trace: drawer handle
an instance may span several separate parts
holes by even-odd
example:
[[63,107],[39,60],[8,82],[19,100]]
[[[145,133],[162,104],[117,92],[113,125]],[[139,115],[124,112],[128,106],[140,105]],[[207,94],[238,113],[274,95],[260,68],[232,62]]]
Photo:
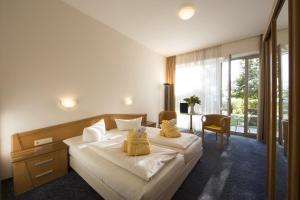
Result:
[[45,164],[50,162],[53,161],[53,158],[48,159],[43,161],[37,162],[33,165],[36,166],[37,166]]
[[49,174],[53,173],[54,170],[52,169],[47,171],[46,171],[35,176],[35,178],[38,178]]

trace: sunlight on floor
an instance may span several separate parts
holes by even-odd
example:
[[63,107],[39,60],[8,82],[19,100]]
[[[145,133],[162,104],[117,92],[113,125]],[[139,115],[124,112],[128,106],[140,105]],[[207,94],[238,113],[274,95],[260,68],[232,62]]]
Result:
[[[219,199],[219,198],[221,195],[227,179],[229,176],[231,172],[232,164],[233,164],[228,158],[232,155],[225,151],[221,154],[220,160],[221,159],[225,160],[224,161],[222,164],[222,166],[216,166],[224,169],[219,173],[217,174],[213,174],[211,178],[210,178],[205,186],[201,195],[198,199],[199,200],[208,200]],[[230,146],[229,145],[228,150],[230,150]]]

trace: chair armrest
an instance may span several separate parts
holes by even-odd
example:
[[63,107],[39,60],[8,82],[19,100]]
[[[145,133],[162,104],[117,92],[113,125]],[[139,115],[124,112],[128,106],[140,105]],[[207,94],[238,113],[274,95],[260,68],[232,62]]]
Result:
[[205,115],[202,115],[201,117],[201,121],[202,123],[206,121],[207,119]]
[[212,121],[210,117],[206,115],[202,115],[201,118],[202,126],[208,125],[212,124]]
[[220,124],[225,130],[230,131],[230,121],[231,117],[227,116],[225,118],[225,116],[221,118],[220,123]]

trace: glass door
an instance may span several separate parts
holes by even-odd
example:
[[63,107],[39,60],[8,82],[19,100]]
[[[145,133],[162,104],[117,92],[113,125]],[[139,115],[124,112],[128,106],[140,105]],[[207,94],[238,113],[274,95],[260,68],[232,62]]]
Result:
[[255,58],[251,58],[247,59],[248,63],[248,71],[247,69],[248,75],[248,95],[247,108],[248,106],[247,113],[247,130],[249,134],[257,134],[258,116],[258,98],[259,92],[258,94],[259,88],[259,80],[258,76],[259,72],[259,58],[257,57],[253,57]]
[[222,69],[221,75],[222,73],[221,88],[221,108],[220,110],[222,115],[229,115],[230,111],[229,110],[230,105],[229,100],[229,65],[229,60],[226,60],[222,62],[222,66],[221,71]]
[[231,131],[235,132],[236,133],[244,133],[245,129],[245,87],[246,77],[245,75],[246,63],[244,58],[240,59],[236,59],[231,61],[231,93],[231,97],[230,95],[231,101]]
[[231,115],[231,131],[238,134],[245,134],[253,136],[255,134],[257,134],[258,112],[258,105],[259,71],[259,60],[258,56],[248,56],[250,57],[245,57],[233,59],[228,61],[224,61],[222,64],[222,72],[221,107],[221,114]]

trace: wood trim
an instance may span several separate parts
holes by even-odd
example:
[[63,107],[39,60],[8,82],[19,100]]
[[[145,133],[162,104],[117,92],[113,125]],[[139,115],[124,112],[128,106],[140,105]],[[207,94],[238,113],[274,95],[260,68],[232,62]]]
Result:
[[261,120],[262,126],[261,133],[262,131],[264,135],[264,139],[265,143],[267,143],[268,137],[268,132],[270,125],[269,121],[270,105],[269,107],[270,102],[268,96],[270,89],[270,56],[269,58],[270,52],[270,37],[268,40],[264,42],[264,56],[265,56],[264,60],[264,64],[263,68],[264,72],[263,79],[264,77],[264,83],[263,90],[264,96],[263,105],[262,110],[263,108],[263,113],[261,117],[263,118],[263,123]]
[[288,188],[287,195],[289,200],[300,200],[300,136],[299,132],[300,128],[300,86],[300,67],[299,69],[300,63],[300,42],[299,38],[300,32],[300,0],[289,0],[289,65],[289,114],[288,153]]
[[231,98],[231,67],[232,55],[230,54],[228,58],[228,116],[231,116],[232,111]]
[[12,152],[11,155],[12,161],[13,163],[25,160],[36,156],[51,152],[57,151],[62,149],[66,149],[68,147],[62,142],[58,142],[54,143],[45,145],[39,146],[21,151]]
[[267,106],[265,106],[267,102],[266,101],[266,95],[265,90],[266,92],[268,84],[267,73],[267,64],[268,60],[266,56],[267,54],[268,48],[267,41],[263,41],[263,37],[261,34],[260,39],[260,60],[259,79],[259,93],[258,112],[258,123],[257,140],[266,143],[266,134],[265,130],[266,124],[266,118],[265,120]]
[[249,81],[248,83],[249,79],[249,58],[245,57],[244,60],[245,58],[245,73],[244,86],[245,84],[244,93],[244,106],[243,104],[244,108],[244,134],[247,133],[248,133],[248,106],[249,102],[248,104],[249,93],[248,95],[249,89]]
[[270,35],[271,33],[270,29],[271,30],[270,24],[272,20],[273,22],[273,16],[276,11],[277,8],[276,7],[278,3],[278,0],[275,0],[273,4],[273,6],[270,14],[269,17],[268,21],[269,23],[264,32],[265,34],[263,36],[263,40],[267,40],[267,39]]
[[85,127],[87,127],[98,121],[104,117],[103,115],[85,119],[66,123],[39,129],[18,133],[12,136],[12,152],[19,151],[35,147],[34,144],[34,140],[36,140],[44,138],[52,137],[54,143],[57,142],[61,141],[68,138],[80,135]]
[[270,74],[271,62],[270,58],[271,44],[271,39],[270,37],[266,43],[266,63],[265,76],[266,80],[265,83],[267,87],[264,92],[268,94],[266,95],[265,96],[265,103],[264,122],[264,127],[263,131],[266,132],[266,142],[267,148],[266,146],[267,154],[267,163],[266,161],[267,168],[266,187],[267,193],[266,191],[267,200],[269,197],[271,193],[272,196],[272,191],[273,187],[269,185],[271,185],[273,181],[272,175],[273,177],[273,171],[270,170],[270,168],[272,160],[270,144],[270,125],[271,127],[270,120],[271,107],[270,102],[271,104],[270,98],[266,98],[270,95],[270,82],[271,82],[270,78],[271,78]]
[[[34,144],[34,140],[42,139],[43,138],[52,137],[53,143],[60,142],[65,139],[76,136],[81,135],[84,128],[89,126],[93,124],[102,119],[106,120],[105,121],[107,131],[108,130],[116,128],[116,124],[114,119],[118,118],[123,119],[131,119],[135,118],[142,117],[142,121],[143,123],[147,121],[147,114],[103,114],[105,115],[100,115],[76,121],[66,123],[39,129],[18,133],[12,135],[12,152],[16,152],[21,151],[28,149],[32,149],[38,148]],[[16,154],[11,154],[14,155]]]
[[[264,117],[267,127],[264,127],[264,130],[268,130],[267,141],[267,170],[268,168],[267,175],[267,199],[271,200],[275,199],[276,189],[276,107],[277,105],[276,100],[277,92],[276,94],[277,84],[276,68],[277,62],[276,56],[277,44],[276,38],[277,32],[276,21],[279,14],[286,0],[277,0],[273,9],[269,25],[265,34],[264,35],[264,42],[269,43],[268,41],[271,41],[271,45],[267,47],[269,51],[265,56],[266,61],[265,62],[266,71],[270,70],[270,74],[268,74],[270,81],[265,81],[266,87],[270,87],[266,91],[270,97],[266,102],[269,108],[270,112],[264,113]],[[272,60],[271,61],[270,65],[267,65],[268,60]],[[291,1],[299,1],[297,0],[288,0]]]
[[284,141],[283,145],[284,143],[284,155],[287,156],[288,154],[288,128],[289,130],[288,126],[288,122],[289,124],[288,120],[284,120],[280,123],[282,124],[281,129],[282,127],[282,132]]
[[276,21],[277,18],[285,2],[285,0],[276,0],[274,3],[274,5],[271,13],[272,13],[269,19],[269,24],[266,30],[264,35],[263,40],[267,40],[268,36],[269,38],[271,34],[272,24],[271,26],[272,22],[272,21]]
[[268,178],[267,191],[268,199],[271,200],[275,199],[276,189],[276,124],[277,118],[276,120],[277,94],[277,75],[276,71],[277,67],[277,41],[276,36],[277,28],[276,21],[272,21],[271,32],[271,63],[270,70],[271,68],[270,74],[271,78],[270,91],[270,129],[269,131],[267,145],[268,153],[267,158],[268,156],[268,163],[267,167],[268,171]]
[[[292,140],[294,137],[292,132],[293,130],[292,126],[294,123],[293,118],[294,112],[290,112],[292,111],[294,102],[293,97],[293,90],[294,90],[292,86],[294,81],[294,77],[292,73],[293,68],[294,68],[293,64],[294,64],[293,58],[295,55],[295,51],[293,48],[294,32],[293,34],[294,26],[293,28],[294,18],[293,13],[294,11],[292,6],[295,2],[291,0],[289,0],[288,10],[289,26],[289,106],[289,110],[288,117],[289,121],[288,126],[288,140]],[[294,179],[293,181],[293,176],[292,172],[294,169],[294,165],[292,156],[294,151],[293,147],[293,143],[292,141],[288,141],[287,147],[288,165],[288,171],[287,192],[287,200],[298,199],[294,197],[297,197],[297,195],[299,200],[299,195],[295,190],[294,192],[295,188],[293,185]]]

